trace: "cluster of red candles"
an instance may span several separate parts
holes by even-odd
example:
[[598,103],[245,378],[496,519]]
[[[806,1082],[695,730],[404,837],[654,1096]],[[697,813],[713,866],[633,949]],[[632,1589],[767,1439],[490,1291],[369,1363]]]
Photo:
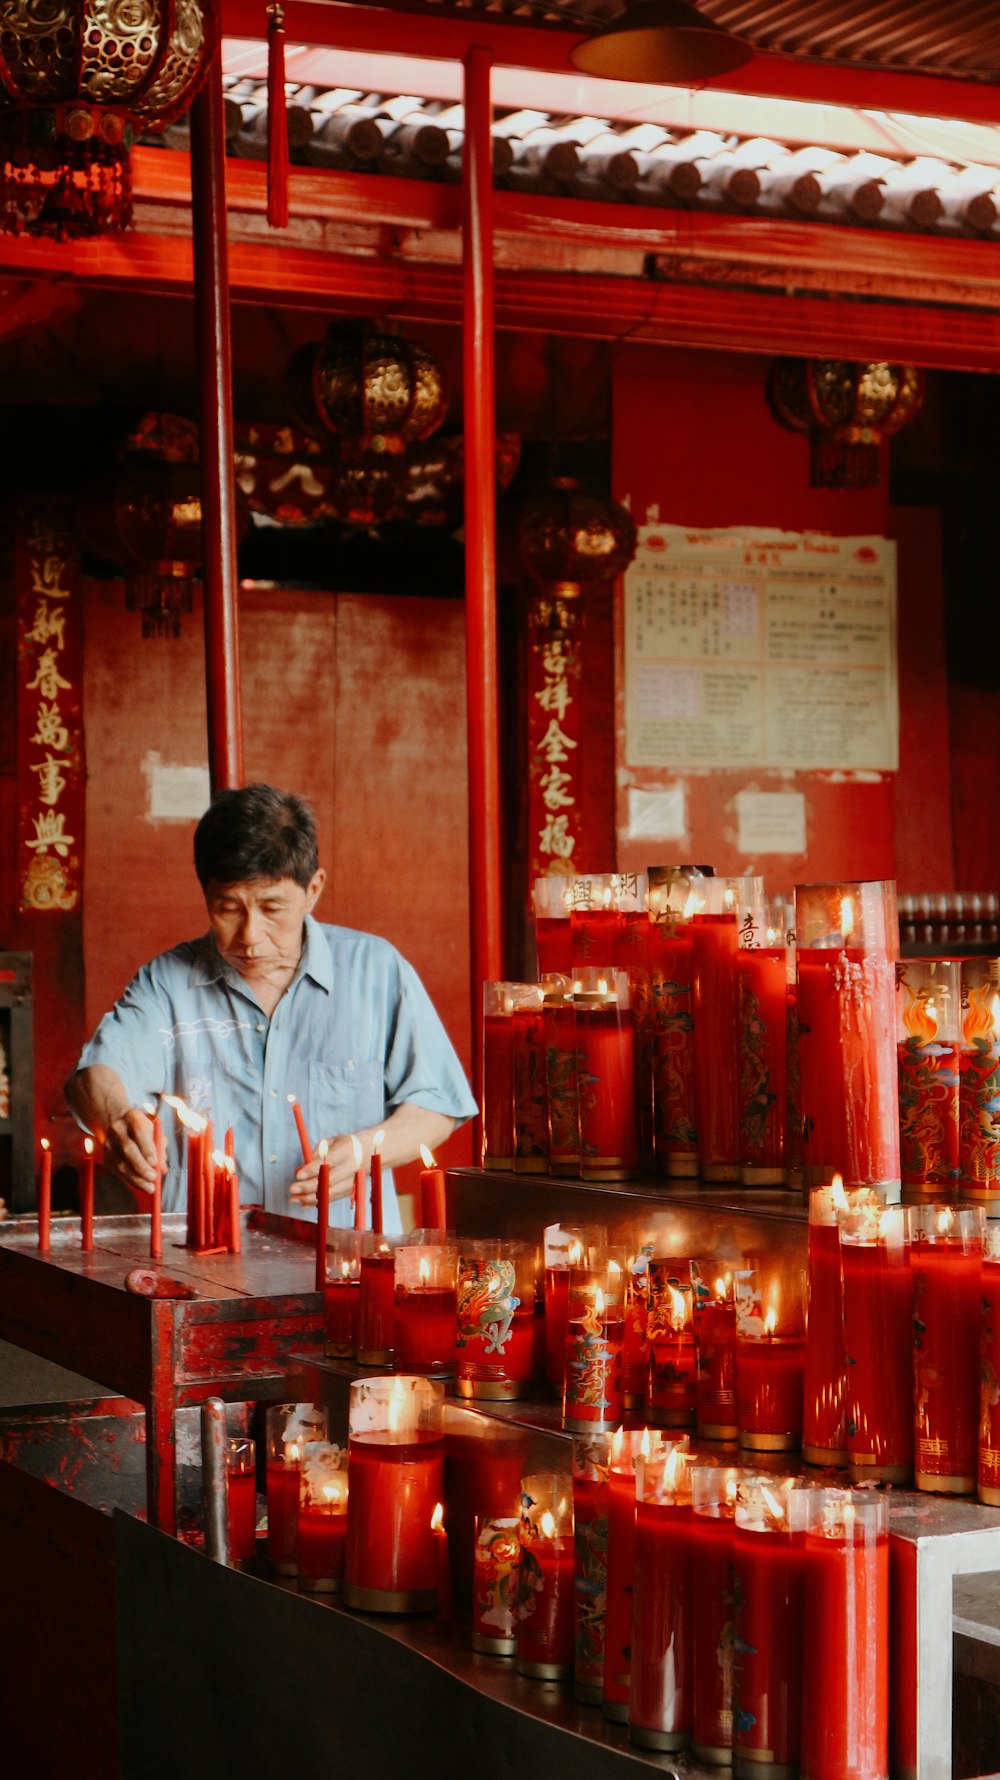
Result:
[[[339,1592],[343,1583],[348,1491],[347,1450],[327,1441],[326,1411],[311,1404],[285,1403],[269,1406],[266,1419],[267,1558],[275,1573],[297,1578],[299,1587],[310,1592]],[[228,1493],[230,1562],[247,1565],[256,1553],[256,1452],[253,1440],[242,1436],[229,1441]]]

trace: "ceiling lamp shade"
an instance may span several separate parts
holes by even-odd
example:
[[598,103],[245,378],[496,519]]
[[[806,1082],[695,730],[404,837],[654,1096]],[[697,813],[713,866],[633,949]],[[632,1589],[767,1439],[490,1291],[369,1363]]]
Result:
[[0,0],[0,229],[68,239],[122,231],[132,221],[130,159],[133,130],[162,128],[188,108],[204,77],[217,38],[215,0],[21,0]]
[[658,84],[697,85],[719,75],[731,72],[751,59],[752,47],[704,14],[689,0],[634,0],[606,31],[575,46],[570,52],[570,61],[581,71],[600,77]]
[[636,530],[629,512],[617,502],[588,494],[574,477],[556,477],[525,505],[519,520],[518,537],[522,555],[531,575],[543,587],[571,594],[609,579],[627,568],[636,550]]
[[767,376],[766,397],[773,416],[785,429],[808,436],[810,443],[810,480],[812,487],[857,488],[878,485],[882,441],[903,428],[916,415],[922,405],[924,390],[923,374],[914,367],[884,362],[855,363],[851,361],[775,359]]

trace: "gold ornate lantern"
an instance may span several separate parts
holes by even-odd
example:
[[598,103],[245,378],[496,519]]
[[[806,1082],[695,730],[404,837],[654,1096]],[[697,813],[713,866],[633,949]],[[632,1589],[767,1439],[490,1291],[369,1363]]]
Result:
[[0,229],[63,238],[122,231],[132,220],[130,153],[134,130],[162,128],[188,108],[203,79],[218,36],[215,0],[0,0]]
[[880,449],[883,439],[897,432],[914,417],[922,405],[924,389],[922,372],[913,367],[883,362],[856,363],[847,361],[781,358],[774,361],[767,376],[766,395],[773,416],[785,429],[809,436],[812,487],[853,488],[876,486],[880,472]]
[[630,514],[619,503],[587,494],[575,478],[557,477],[522,510],[518,531],[520,547],[530,573],[545,588],[557,590],[567,597],[579,593],[583,587],[607,580],[624,569],[632,559],[636,543],[636,530]]
[[447,407],[441,370],[434,356],[422,346],[382,324],[351,320],[332,324],[322,341],[303,348],[292,359],[287,378],[297,418],[310,431],[333,436],[345,445],[378,454],[401,455],[410,444],[429,438],[443,422]]

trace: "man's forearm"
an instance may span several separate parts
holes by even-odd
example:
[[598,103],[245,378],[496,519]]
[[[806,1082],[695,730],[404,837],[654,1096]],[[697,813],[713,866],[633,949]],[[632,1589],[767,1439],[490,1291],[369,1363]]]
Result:
[[123,1084],[114,1070],[105,1065],[91,1065],[76,1071],[65,1084],[65,1094],[70,1107],[80,1124],[103,1142],[106,1134],[115,1120],[123,1116],[131,1104]]
[[413,1103],[408,1103],[399,1107],[384,1120],[385,1138],[380,1150],[384,1164],[391,1167],[419,1159],[421,1143],[433,1151],[443,1144],[454,1128],[455,1119]]

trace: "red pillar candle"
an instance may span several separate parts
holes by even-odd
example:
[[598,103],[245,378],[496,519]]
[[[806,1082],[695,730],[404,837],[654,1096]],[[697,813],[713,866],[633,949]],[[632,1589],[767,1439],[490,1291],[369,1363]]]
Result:
[[617,938],[622,922],[616,903],[617,874],[601,874],[573,880],[571,892],[570,919],[573,975],[578,977],[582,968],[601,965],[614,959]]
[[957,1210],[947,1206],[911,1205],[905,1212],[913,1295],[915,1481],[918,1489],[968,1496],[976,1493],[979,1408],[979,1366],[981,1323],[981,1275],[985,1214],[981,1206]]
[[514,1156],[513,998],[514,985],[504,982],[485,982],[484,987],[482,1122],[483,1126],[483,1167],[490,1169],[508,1170],[513,1168]]
[[897,1051],[901,1178],[904,1188],[916,1191],[952,1186],[959,1179],[959,1060],[961,965],[956,959],[908,959],[897,962]]
[[650,925],[647,878],[644,873],[619,874],[616,898],[621,922],[615,937],[612,962],[627,973],[629,1002],[634,1034],[635,1107],[639,1161],[642,1169],[649,1170],[653,1163],[653,1039],[651,975],[649,941]]
[[581,1139],[581,1172],[584,1180],[632,1179],[638,1169],[638,1144],[635,1105],[635,1049],[626,973],[609,968],[579,967],[574,978],[573,1000],[576,1020]]
[[346,1541],[348,1482],[346,1449],[324,1441],[312,1441],[302,1448],[297,1528],[298,1587],[309,1592],[326,1593],[340,1592],[343,1579]]
[[300,1143],[304,1164],[313,1161],[313,1149],[306,1125],[303,1110],[296,1096],[290,1092],[286,1097],[291,1107]]
[[366,1177],[363,1162],[363,1148],[356,1134],[351,1134],[350,1138],[355,1166],[352,1189],[353,1227],[358,1232],[365,1230],[367,1224]]
[[577,1432],[612,1430],[621,1423],[623,1407],[622,1361],[624,1338],[624,1302],[627,1258],[623,1249],[601,1253],[590,1264],[583,1262],[570,1268],[568,1297],[565,1378],[563,1404],[563,1428]]
[[978,1495],[981,1502],[1000,1507],[1000,1224],[991,1222],[986,1225],[981,1280],[980,1390],[978,1468]]
[[569,880],[565,875],[552,875],[535,878],[533,889],[534,925],[538,971],[540,977],[553,972],[571,976],[573,963],[569,909],[572,893]]
[[255,1447],[252,1438],[233,1437],[227,1439],[227,1492],[229,1547],[228,1553],[230,1565],[247,1564],[254,1559],[256,1548],[256,1498]]
[[438,1562],[432,1523],[435,1507],[443,1500],[444,1441],[442,1423],[443,1385],[429,1378],[401,1375],[354,1382],[350,1388],[349,1433],[349,1487],[344,1592],[345,1605],[364,1611],[397,1613],[429,1611],[438,1605]]
[[525,1468],[526,1435],[522,1429],[501,1424],[459,1407],[446,1404],[444,1414],[445,1452],[445,1523],[448,1533],[453,1584],[460,1600],[467,1600],[471,1589],[475,1517],[503,1518],[518,1514],[522,1478]]
[[454,1375],[457,1330],[457,1300],[456,1289],[457,1251],[455,1246],[405,1242],[396,1249],[394,1298],[395,1302],[393,1347],[395,1367],[404,1372]]
[[535,1247],[524,1242],[472,1240],[461,1243],[459,1255],[456,1352],[457,1392],[462,1397],[511,1399],[531,1395],[534,1360]]
[[808,1318],[804,1373],[802,1456],[810,1465],[846,1467],[848,1460],[845,1409],[844,1343],[838,1214],[849,1202],[838,1175],[830,1185],[812,1189],[809,1196],[808,1233]]
[[803,1533],[790,1522],[794,1479],[743,1473],[739,1479],[735,1509],[734,1562],[736,1649],[734,1689],[734,1764],[736,1771],[791,1776],[797,1772],[801,1730],[803,1562]]
[[575,1631],[574,1694],[582,1704],[602,1704],[605,1651],[605,1617],[607,1590],[607,1563],[610,1448],[614,1435],[600,1433],[574,1437],[572,1462],[574,1533],[574,1623]]
[[84,1252],[92,1251],[94,1244],[94,1146],[92,1138],[88,1137],[84,1139],[85,1158],[80,1174],[79,1188],[81,1219],[81,1245]]
[[371,1195],[371,1229],[374,1234],[380,1236],[383,1232],[382,1163],[381,1150],[385,1134],[383,1128],[374,1133],[370,1163]]
[[437,1230],[443,1235],[447,1226],[445,1183],[445,1171],[437,1166],[433,1154],[427,1146],[420,1144],[420,1154],[424,1165],[419,1178],[420,1202],[420,1226],[428,1230]]
[[694,1754],[699,1761],[719,1766],[731,1765],[733,1737],[733,1684],[735,1645],[735,1609],[733,1583],[734,1510],[739,1473],[736,1468],[694,1464],[691,1469],[692,1504],[691,1555],[693,1578],[691,1621],[692,1663],[692,1730]]
[[623,1407],[626,1412],[640,1411],[646,1401],[649,1377],[648,1316],[648,1256],[644,1251],[628,1257],[626,1269],[626,1290],[623,1359]]
[[317,1218],[315,1242],[315,1287],[318,1292],[325,1292],[327,1272],[326,1243],[329,1220],[330,1186],[327,1156],[327,1139],[321,1139],[318,1148],[320,1163],[317,1190]]
[[325,1289],[325,1354],[330,1357],[353,1357],[357,1347],[362,1232],[352,1229],[334,1229],[329,1233],[327,1255],[327,1275]]
[[781,1185],[785,1182],[787,1090],[787,982],[785,937],[760,906],[745,904],[741,911],[740,944],[738,959],[739,995],[739,1134],[742,1181],[745,1186]]
[[988,1205],[1000,1201],[1000,997],[997,993],[1000,962],[989,959],[965,960],[962,965],[963,1040],[959,1058],[960,1082],[960,1197]]
[[572,1224],[555,1224],[546,1227],[543,1233],[544,1295],[546,1343],[546,1376],[549,1384],[561,1401],[564,1389],[568,1303],[569,1267],[591,1258],[607,1245],[607,1232],[604,1227]]
[[519,1517],[476,1515],[473,1554],[473,1594],[472,1649],[482,1655],[515,1656],[517,1647],[516,1632],[520,1554]]
[[735,1276],[737,1320],[737,1417],[741,1447],[762,1451],[782,1451],[799,1447],[802,1430],[804,1354],[804,1309],[802,1299],[802,1276],[796,1270],[782,1270],[779,1262],[752,1255]]
[[265,1419],[266,1445],[267,1551],[269,1565],[279,1575],[297,1574],[297,1531],[302,1453],[307,1443],[324,1439],[326,1432],[326,1411],[317,1406],[286,1402],[268,1406]]
[[[660,1449],[665,1443],[661,1433],[646,1429],[615,1432],[609,1453],[607,1579],[605,1615],[605,1659],[602,1698],[603,1716],[618,1723],[628,1722],[633,1593],[635,1564],[636,1472],[639,1457]],[[686,1436],[673,1444],[686,1446]]]
[[873,1201],[842,1211],[839,1220],[845,1344],[847,1439],[851,1479],[904,1483],[911,1477],[914,1451],[913,1408],[912,1295],[903,1210],[886,1208]]
[[654,1148],[656,1171],[669,1177],[694,1178],[698,1171],[695,1082],[693,998],[693,940],[690,919],[701,904],[688,873],[671,868],[649,868],[650,929],[648,940],[650,972],[653,1060]]
[[637,1492],[631,1670],[628,1716],[630,1741],[639,1747],[678,1752],[690,1743],[693,1717],[692,1646],[691,1496],[687,1454],[675,1448],[639,1459],[636,1480]]
[[38,1186],[38,1250],[43,1253],[50,1253],[51,1241],[51,1202],[52,1154],[48,1138],[40,1140],[41,1156]]
[[809,1183],[821,1183],[838,1171],[850,1187],[900,1183],[895,991],[895,961],[899,950],[894,885],[887,882],[797,886],[795,915],[800,1086],[804,1157]]
[[581,1162],[578,1068],[576,1041],[576,1021],[569,977],[548,977],[543,984],[543,1030],[545,1073],[545,1092],[547,1112],[549,1173],[559,1176],[579,1176]]
[[517,1669],[520,1674],[543,1680],[567,1679],[573,1675],[574,1647],[574,1573],[572,1477],[556,1472],[530,1475],[522,1480],[518,1613],[516,1628]]
[[694,1338],[692,1326],[692,1298],[690,1264],[677,1258],[651,1257],[648,1267],[647,1341],[649,1357],[649,1376],[647,1394],[647,1416],[652,1425],[667,1427],[694,1426],[696,1409],[696,1371]]
[[359,1297],[357,1343],[357,1360],[363,1365],[385,1366],[391,1364],[395,1314],[394,1295],[395,1273],[395,1250],[390,1239],[373,1231],[361,1233],[361,1250],[359,1274]]
[[690,1264],[692,1288],[692,1322],[695,1356],[695,1405],[697,1432],[701,1439],[735,1441],[739,1432],[736,1407],[736,1319],[733,1275],[714,1260],[692,1260]]
[[544,1026],[541,988],[539,984],[513,984],[513,1015],[514,1170],[523,1173],[546,1173],[548,1159],[548,1127],[545,1088]]
[[805,1522],[801,1762],[801,1780],[884,1780],[889,1771],[889,1563],[888,1504],[885,1497],[834,1489],[798,1492],[796,1507]]
[[740,1180],[739,1099],[739,1029],[738,910],[740,879],[711,879],[698,886],[702,906],[692,919],[694,1045],[696,1108],[700,1176],[709,1183]]

